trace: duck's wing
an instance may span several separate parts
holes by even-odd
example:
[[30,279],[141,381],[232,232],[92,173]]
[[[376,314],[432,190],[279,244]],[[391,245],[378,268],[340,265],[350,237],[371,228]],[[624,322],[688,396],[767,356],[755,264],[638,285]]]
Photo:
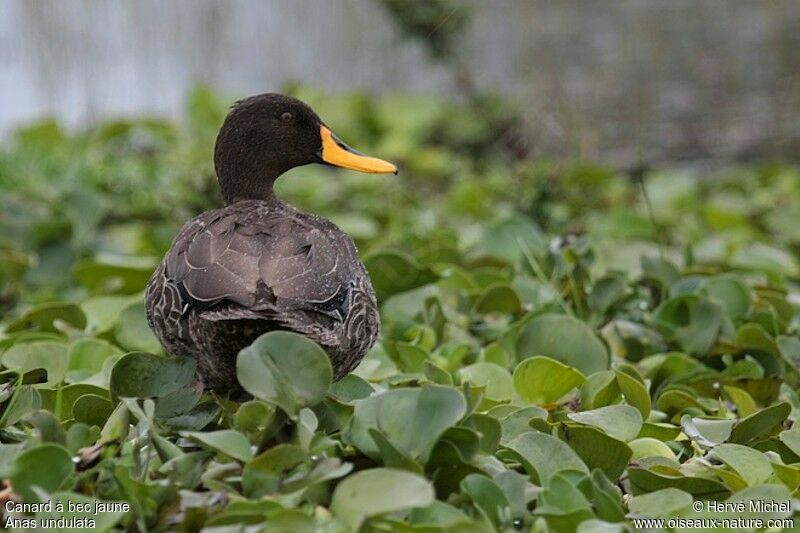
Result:
[[[247,206],[238,204],[205,213],[194,219],[181,230],[166,258],[166,276],[177,286],[185,306],[207,312],[209,318],[219,320],[239,314],[241,318],[272,316],[291,311],[318,312],[342,320],[346,314],[347,294],[350,286],[363,269],[352,241],[333,224],[317,217],[300,213],[288,207],[274,207],[249,201]],[[223,307],[235,309],[220,316]]]

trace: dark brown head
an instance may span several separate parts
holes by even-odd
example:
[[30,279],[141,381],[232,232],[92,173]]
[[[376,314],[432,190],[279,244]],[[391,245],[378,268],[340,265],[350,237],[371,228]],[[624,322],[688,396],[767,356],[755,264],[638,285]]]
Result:
[[215,167],[224,199],[228,204],[245,199],[265,199],[271,195],[274,182],[280,175],[292,168],[312,163],[322,163],[370,173],[397,172],[397,166],[382,160],[366,156],[348,147],[333,134],[310,107],[294,98],[274,93],[268,93],[240,100],[232,109],[224,121],[217,138],[215,150]]

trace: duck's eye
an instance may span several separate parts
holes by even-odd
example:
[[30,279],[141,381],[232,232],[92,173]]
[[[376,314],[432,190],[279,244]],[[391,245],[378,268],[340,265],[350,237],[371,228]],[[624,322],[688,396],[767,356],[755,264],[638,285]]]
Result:
[[284,112],[281,116],[281,120],[284,122],[289,122],[292,118],[292,114],[289,112]]

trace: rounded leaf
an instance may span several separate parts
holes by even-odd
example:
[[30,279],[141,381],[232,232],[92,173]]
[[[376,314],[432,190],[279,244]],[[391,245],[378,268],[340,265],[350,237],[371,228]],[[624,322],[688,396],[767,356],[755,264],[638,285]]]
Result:
[[53,492],[59,489],[62,485],[73,472],[73,463],[70,454],[64,447],[54,444],[45,444],[26,450],[16,457],[10,479],[13,490],[22,496],[24,502],[35,502],[39,500],[32,488],[38,487],[46,492]]
[[513,379],[515,389],[518,395],[528,403],[539,404],[546,404],[555,402],[575,388],[584,383],[586,379],[580,371],[548,357],[537,356],[529,358],[521,362],[514,370]]
[[610,363],[608,353],[605,346],[588,326],[576,318],[564,315],[550,314],[546,314],[535,317],[522,327],[517,343],[517,353],[523,357],[538,355],[546,356],[578,369],[583,374],[588,375],[608,368]]
[[431,482],[420,476],[406,471],[386,468],[377,468],[359,472],[343,480],[335,489],[332,497],[331,510],[354,530],[358,529],[368,517],[395,512],[416,507],[423,507],[433,504],[435,496]]
[[278,406],[291,416],[295,416],[303,407],[315,405],[323,400],[331,384],[333,372],[328,355],[321,347],[309,339],[299,334],[285,331],[272,331],[261,336],[239,353],[237,360],[237,377],[243,388],[254,396]]

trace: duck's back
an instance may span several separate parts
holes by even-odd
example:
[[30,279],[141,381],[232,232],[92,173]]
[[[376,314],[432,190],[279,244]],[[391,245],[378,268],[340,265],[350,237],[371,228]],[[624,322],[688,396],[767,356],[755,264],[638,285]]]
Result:
[[375,341],[380,327],[374,293],[353,241],[330,221],[303,213],[279,201],[245,200],[199,215],[184,226],[148,285],[146,304],[150,325],[170,353],[198,357],[200,372],[209,387],[224,388],[235,384],[235,354],[264,331],[286,329],[305,334],[325,347],[331,357],[336,375],[340,377],[353,368]]

